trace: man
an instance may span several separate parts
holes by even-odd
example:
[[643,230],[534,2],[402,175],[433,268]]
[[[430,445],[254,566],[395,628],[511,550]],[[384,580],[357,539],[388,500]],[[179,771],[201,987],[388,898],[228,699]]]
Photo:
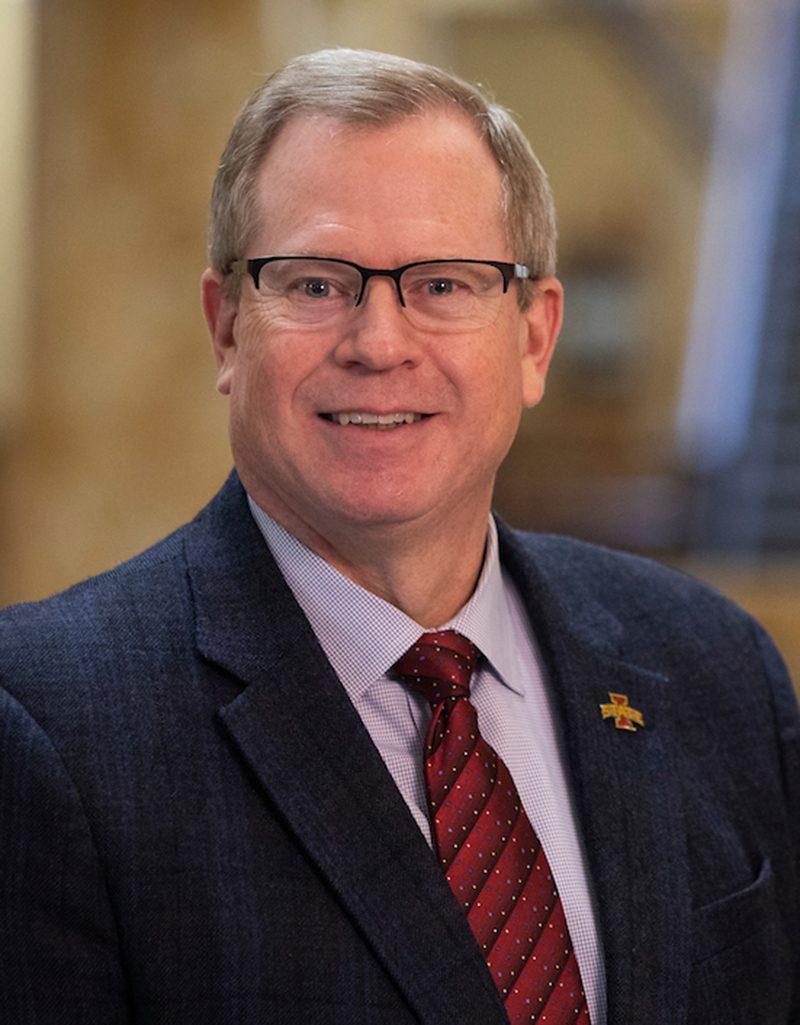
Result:
[[633,1024],[800,1022],[798,868],[800,725],[791,686],[770,641],[746,615],[699,585],[651,563],[571,541],[519,534],[489,518],[493,483],[524,407],[538,403],[561,320],[562,292],[554,274],[554,218],[545,176],[510,117],[452,75],[390,56],[336,50],[298,58],[254,95],[235,126],[214,186],[211,265],[203,279],[203,301],[230,415],[235,474],[195,521],[129,563],[43,603],[8,610],[0,619],[0,866],[0,1019],[15,1023],[424,1022],[432,1025],[525,1021]]

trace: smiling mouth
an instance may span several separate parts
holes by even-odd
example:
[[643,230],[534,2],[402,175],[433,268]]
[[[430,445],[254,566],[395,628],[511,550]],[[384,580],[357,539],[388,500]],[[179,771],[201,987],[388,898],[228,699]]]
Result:
[[415,423],[430,415],[416,412],[403,412],[383,414],[377,414],[366,412],[342,412],[322,414],[323,418],[343,426],[352,425],[364,427],[374,430],[392,430],[402,425]]

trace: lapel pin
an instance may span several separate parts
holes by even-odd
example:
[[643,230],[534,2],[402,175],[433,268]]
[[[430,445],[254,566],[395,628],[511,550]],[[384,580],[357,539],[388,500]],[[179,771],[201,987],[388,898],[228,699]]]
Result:
[[627,695],[609,692],[610,703],[599,705],[603,719],[614,718],[616,728],[631,731],[636,731],[637,727],[634,723],[644,727],[644,721],[641,712],[631,707]]

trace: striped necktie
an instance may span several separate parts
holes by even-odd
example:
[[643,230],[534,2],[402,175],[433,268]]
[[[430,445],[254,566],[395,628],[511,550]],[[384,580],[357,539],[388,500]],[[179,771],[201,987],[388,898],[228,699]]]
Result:
[[476,712],[469,699],[470,678],[478,657],[472,642],[452,630],[425,634],[393,667],[406,684],[431,703],[433,714],[424,745],[424,775],[434,850],[455,895],[463,909],[504,1002],[510,1022],[544,1025],[589,1024],[588,1010],[562,906],[546,855],[527,817],[507,767],[479,733]]

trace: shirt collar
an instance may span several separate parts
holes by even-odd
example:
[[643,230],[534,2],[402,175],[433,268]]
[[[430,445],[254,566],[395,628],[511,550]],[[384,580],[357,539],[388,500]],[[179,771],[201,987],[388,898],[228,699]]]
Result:
[[[251,512],[280,569],[332,666],[348,692],[353,696],[363,693],[372,683],[384,676],[391,667],[415,642],[424,631],[423,627],[395,606],[355,583],[305,546],[271,518],[248,496]],[[477,586],[471,598],[453,618],[438,628],[456,630],[470,639],[483,654],[499,679],[517,693],[521,693],[513,631],[507,609],[508,586],[500,566],[496,525],[490,516],[484,562]]]

